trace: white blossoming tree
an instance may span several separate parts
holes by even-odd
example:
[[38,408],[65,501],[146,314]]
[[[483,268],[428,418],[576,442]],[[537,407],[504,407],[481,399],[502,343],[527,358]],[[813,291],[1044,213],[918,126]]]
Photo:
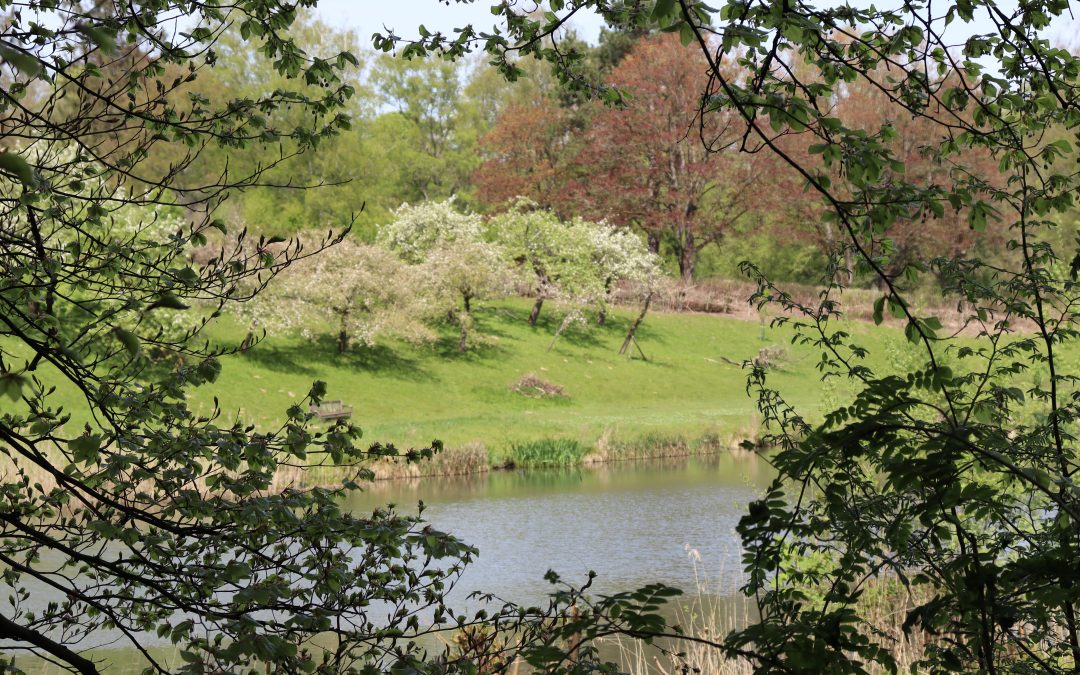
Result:
[[398,254],[403,261],[414,266],[420,276],[414,290],[419,293],[429,293],[434,300],[434,306],[459,327],[458,349],[463,352],[468,348],[470,336],[474,331],[473,301],[495,298],[507,294],[512,286],[512,274],[505,262],[505,255],[499,244],[484,240],[482,219],[476,214],[459,212],[454,208],[452,199],[439,202],[427,202],[416,205],[404,205],[395,211],[395,219],[380,229],[378,241]]
[[588,229],[589,241],[593,267],[603,290],[599,297],[598,324],[603,325],[606,319],[608,304],[618,282],[628,282],[644,300],[651,296],[663,276],[659,256],[650,250],[639,236],[627,230],[601,223]]
[[478,214],[458,211],[454,206],[454,198],[441,201],[429,201],[416,204],[404,204],[394,211],[392,220],[379,228],[378,241],[395,252],[408,263],[417,264],[424,262],[432,249],[446,243],[483,240],[483,221]]
[[432,340],[435,336],[427,324],[439,310],[436,299],[419,268],[405,263],[391,251],[382,246],[356,243],[346,239],[318,256],[294,265],[244,309],[254,324],[270,333],[298,331],[310,338],[316,338],[328,326],[335,332],[338,351],[343,353],[354,345],[373,346],[379,338],[390,337],[416,342]]
[[562,221],[551,211],[541,209],[529,199],[520,196],[509,210],[492,218],[488,224],[493,238],[500,243],[506,255],[530,281],[534,298],[534,304],[528,318],[529,325],[535,326],[546,300],[579,298],[592,284],[592,257],[585,223],[581,220],[570,223]]
[[509,210],[492,218],[488,223],[493,237],[501,243],[508,257],[530,277],[535,300],[527,322],[535,326],[545,300],[552,300],[565,310],[551,344],[573,323],[585,323],[587,310],[597,308],[597,323],[603,326],[612,293],[620,282],[628,282],[647,298],[661,276],[659,259],[635,234],[603,222],[597,223],[577,218],[564,222],[550,211],[541,209],[527,198],[519,197]]

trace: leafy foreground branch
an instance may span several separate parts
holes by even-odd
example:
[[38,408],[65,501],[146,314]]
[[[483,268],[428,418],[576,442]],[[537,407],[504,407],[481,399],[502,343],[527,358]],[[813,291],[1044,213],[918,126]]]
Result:
[[[694,0],[661,0],[642,13],[638,2],[555,2],[548,14],[524,16],[501,4],[504,28],[486,33],[470,29],[408,42],[393,33],[376,36],[376,46],[416,55],[486,49],[509,78],[524,73],[517,60],[528,55],[552,61],[566,84],[589,90],[578,53],[563,48],[562,29],[577,12],[596,11],[613,27],[674,32],[707,60],[696,139],[717,153],[746,152],[769,156],[819,201],[826,226],[843,234],[816,302],[798,302],[748,264],[743,268],[760,285],[755,302],[782,305],[779,321],[794,324],[800,341],[819,349],[822,377],[843,377],[858,388],[851,400],[827,413],[823,425],[810,426],[756,368],[749,383],[777,450],[771,457],[780,474],[766,496],[753,504],[739,526],[749,581],[744,591],[757,603],[762,620],[727,636],[725,648],[750,652],[759,672],[857,673],[898,668],[891,639],[877,631],[858,603],[863,592],[878,579],[896,577],[911,591],[904,628],[938,636],[918,666],[929,671],[1073,673],[1080,665],[1080,567],[1080,489],[1076,439],[1080,397],[1074,362],[1063,355],[1076,339],[1079,257],[1073,242],[1080,114],[1080,58],[1050,42],[1049,33],[1072,15],[1069,2],[1035,0],[1007,9],[992,0],[937,5],[906,1],[895,9],[846,5],[817,7],[804,2],[725,2],[718,9]],[[878,324],[889,314],[904,324],[907,339],[921,349],[921,362],[907,373],[876,372],[868,351],[841,320],[844,286],[856,276],[870,278],[881,292],[873,313]],[[897,233],[944,225],[980,232],[993,223],[1006,237],[1004,261],[991,265],[963,253],[948,259],[903,259]],[[929,274],[966,316],[964,334],[947,335],[937,317],[916,314],[908,292]],[[900,120],[915,120],[933,141],[920,143],[899,133]],[[627,106],[642,104],[611,87],[600,91],[608,101]],[[709,131],[720,118],[739,127],[734,137]],[[855,91],[873,106],[849,105]]]
[[[236,347],[215,347],[201,337],[205,326],[230,304],[248,302],[290,264],[341,242],[349,227],[305,243],[232,234],[216,256],[194,263],[190,251],[230,228],[213,214],[228,192],[264,184],[265,172],[349,126],[344,106],[354,90],[343,73],[358,64],[352,54],[307,55],[287,36],[297,5],[266,0],[235,3],[152,0],[139,3],[33,0],[4,13],[0,41],[4,85],[0,101],[0,451],[4,453],[0,497],[0,575],[8,600],[0,611],[0,642],[7,653],[29,652],[72,672],[97,673],[98,667],[86,649],[117,640],[142,652],[149,672],[474,672],[484,657],[473,650],[428,654],[418,641],[434,632],[488,625],[512,638],[506,663],[522,657],[554,670],[594,654],[586,646],[557,656],[551,647],[566,643],[565,616],[590,616],[579,590],[562,590],[543,608],[504,606],[469,617],[452,612],[444,600],[476,551],[452,537],[388,507],[360,517],[343,511],[341,497],[370,473],[360,469],[338,489],[274,489],[278,468],[327,462],[356,467],[368,457],[401,455],[393,446],[359,447],[360,429],[345,422],[314,432],[307,404],[319,404],[327,389],[321,382],[286,411],[279,427],[258,429],[217,409],[200,417],[185,404],[193,387],[211,387],[220,373],[219,357],[257,343],[254,335]],[[199,88],[199,76],[215,63],[214,41],[231,27],[290,84],[257,98],[215,99]],[[204,149],[216,145],[231,156],[254,144],[278,146],[277,159],[244,172],[227,166],[214,180],[188,178]],[[81,427],[54,401],[58,386],[81,394],[89,412]],[[652,616],[652,601],[635,597],[598,603],[597,611]],[[147,648],[155,641],[175,644],[182,663],[162,663]],[[405,452],[408,461],[431,456],[441,445]],[[12,659],[3,669],[19,672]]]

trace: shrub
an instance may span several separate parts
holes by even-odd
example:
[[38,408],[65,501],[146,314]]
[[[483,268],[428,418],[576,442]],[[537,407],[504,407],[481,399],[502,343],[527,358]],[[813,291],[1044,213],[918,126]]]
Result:
[[543,399],[546,398],[570,398],[562,386],[544,380],[540,378],[533,373],[527,373],[510,386],[511,391],[526,397]]

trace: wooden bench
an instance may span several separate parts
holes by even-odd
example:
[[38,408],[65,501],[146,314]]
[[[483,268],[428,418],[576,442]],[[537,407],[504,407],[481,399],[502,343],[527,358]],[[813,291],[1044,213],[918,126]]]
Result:
[[342,419],[351,417],[353,409],[351,405],[345,405],[339,400],[327,400],[318,405],[309,405],[309,412],[315,415],[322,420],[327,420]]

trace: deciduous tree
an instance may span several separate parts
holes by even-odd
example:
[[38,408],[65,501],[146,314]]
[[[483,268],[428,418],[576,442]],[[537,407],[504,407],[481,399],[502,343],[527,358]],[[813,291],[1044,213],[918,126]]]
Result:
[[299,332],[312,339],[320,338],[328,326],[335,332],[338,351],[343,353],[356,343],[370,348],[381,338],[395,338],[413,341],[428,341],[435,337],[427,324],[438,312],[427,278],[419,273],[416,267],[405,263],[393,252],[381,246],[361,244],[346,239],[317,256],[293,265],[270,287],[244,306],[245,314],[253,321],[254,327],[272,334]]
[[426,202],[416,205],[404,205],[394,212],[394,219],[379,230],[379,241],[398,254],[408,263],[422,267],[426,281],[425,287],[436,295],[445,313],[459,328],[459,351],[467,350],[469,334],[474,325],[473,301],[504,295],[509,289],[511,282],[504,255],[498,246],[485,240],[482,220],[477,214],[461,212],[455,209],[453,199],[440,202]]
[[750,212],[757,175],[751,159],[735,151],[746,125],[734,114],[711,115],[698,125],[706,63],[698,53],[682,48],[676,36],[666,35],[641,40],[610,74],[609,83],[631,96],[625,107],[604,107],[591,119],[584,147],[576,159],[581,177],[574,189],[575,206],[592,218],[603,218],[628,227],[641,227],[647,234],[654,250],[666,244],[677,259],[681,277],[689,282],[700,250],[724,236],[727,228]]

